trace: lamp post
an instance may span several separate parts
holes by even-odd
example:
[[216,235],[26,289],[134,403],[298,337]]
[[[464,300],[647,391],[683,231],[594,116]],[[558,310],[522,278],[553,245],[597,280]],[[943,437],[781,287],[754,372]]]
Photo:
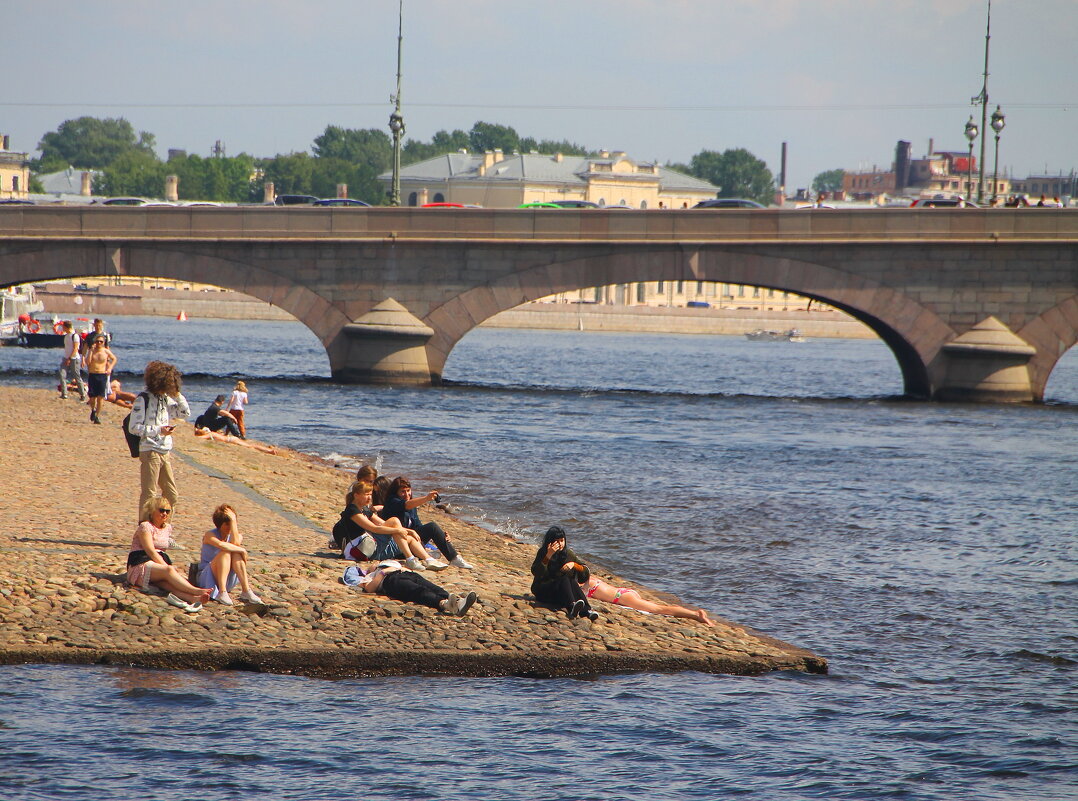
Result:
[[1005,115],[1001,112],[999,104],[991,117],[991,126],[995,133],[995,147],[992,201],[995,201],[998,188],[998,168],[999,142],[1001,133],[1005,126]]
[[404,121],[401,112],[401,66],[402,34],[403,0],[399,1],[397,64],[397,81],[396,92],[393,98],[395,105],[394,111],[389,118],[389,126],[393,141],[393,158],[390,197],[390,206],[401,206],[400,180],[401,144],[405,129]]
[[971,115],[965,126],[965,135],[968,141],[967,181],[966,191],[965,195],[968,200],[973,194],[972,175],[973,169],[972,154],[974,145],[979,133],[979,129]]
[[[990,33],[991,0],[988,0],[987,7],[986,33],[985,38],[984,59],[983,82],[981,92],[971,99],[973,105],[980,105],[982,114],[980,131],[986,134],[987,126],[988,88],[987,81],[988,77]],[[982,134],[980,146],[980,160],[977,202],[983,201],[984,195],[984,184],[985,174],[984,170],[986,141]]]

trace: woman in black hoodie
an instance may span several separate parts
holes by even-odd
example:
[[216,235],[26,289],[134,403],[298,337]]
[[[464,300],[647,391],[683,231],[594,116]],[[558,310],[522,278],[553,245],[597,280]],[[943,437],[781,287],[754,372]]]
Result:
[[594,621],[599,615],[591,609],[581,585],[585,585],[590,576],[590,571],[571,550],[566,547],[564,529],[553,525],[546,533],[531,567],[533,578],[531,589],[537,600],[558,609],[564,609],[569,619],[584,616]]

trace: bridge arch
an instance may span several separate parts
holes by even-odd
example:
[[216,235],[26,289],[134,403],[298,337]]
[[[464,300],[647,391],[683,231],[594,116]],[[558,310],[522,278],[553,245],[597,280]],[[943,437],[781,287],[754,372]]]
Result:
[[438,381],[450,352],[463,336],[480,323],[498,313],[553,294],[604,285],[648,281],[687,280],[749,285],[795,293],[836,307],[868,326],[885,342],[894,355],[902,373],[905,392],[910,396],[929,398],[938,382],[940,348],[956,334],[938,315],[910,297],[893,289],[827,265],[781,257],[716,248],[666,247],[624,254],[599,254],[536,265],[483,286],[470,289],[433,309],[424,320],[435,332],[427,348],[432,379]]
[[319,295],[279,274],[260,267],[256,262],[205,254],[192,255],[190,249],[172,249],[166,246],[88,247],[84,245],[61,246],[59,254],[55,244],[47,249],[28,246],[11,249],[0,256],[0,274],[4,286],[51,280],[87,277],[150,277],[209,284],[243,293],[280,308],[307,326],[325,346],[332,362],[335,348],[343,347],[338,333],[350,321],[346,315]]
[[1078,295],[1074,295],[1047,310],[1029,322],[1017,332],[1020,337],[1036,349],[1036,353],[1030,361],[1028,367],[1034,400],[1043,401],[1046,387],[1051,374],[1061,357],[1078,342]]

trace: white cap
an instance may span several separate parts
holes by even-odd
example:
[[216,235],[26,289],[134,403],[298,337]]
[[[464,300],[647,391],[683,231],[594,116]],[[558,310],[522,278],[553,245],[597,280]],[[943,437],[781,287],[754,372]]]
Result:
[[381,562],[376,567],[380,569],[386,568],[399,570],[403,569],[399,561],[393,560],[385,560]]

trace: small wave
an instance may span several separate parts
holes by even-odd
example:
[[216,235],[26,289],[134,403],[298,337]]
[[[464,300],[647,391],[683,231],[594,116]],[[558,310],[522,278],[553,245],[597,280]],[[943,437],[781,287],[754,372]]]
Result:
[[196,706],[200,707],[216,705],[216,700],[209,696],[197,693],[174,692],[150,688],[137,687],[125,690],[119,693],[119,697],[168,706]]
[[1004,656],[1014,659],[1020,659],[1061,666],[1078,664],[1078,661],[1067,657],[1056,655],[1046,654],[1026,649],[1020,649],[1020,650],[1008,653]]

